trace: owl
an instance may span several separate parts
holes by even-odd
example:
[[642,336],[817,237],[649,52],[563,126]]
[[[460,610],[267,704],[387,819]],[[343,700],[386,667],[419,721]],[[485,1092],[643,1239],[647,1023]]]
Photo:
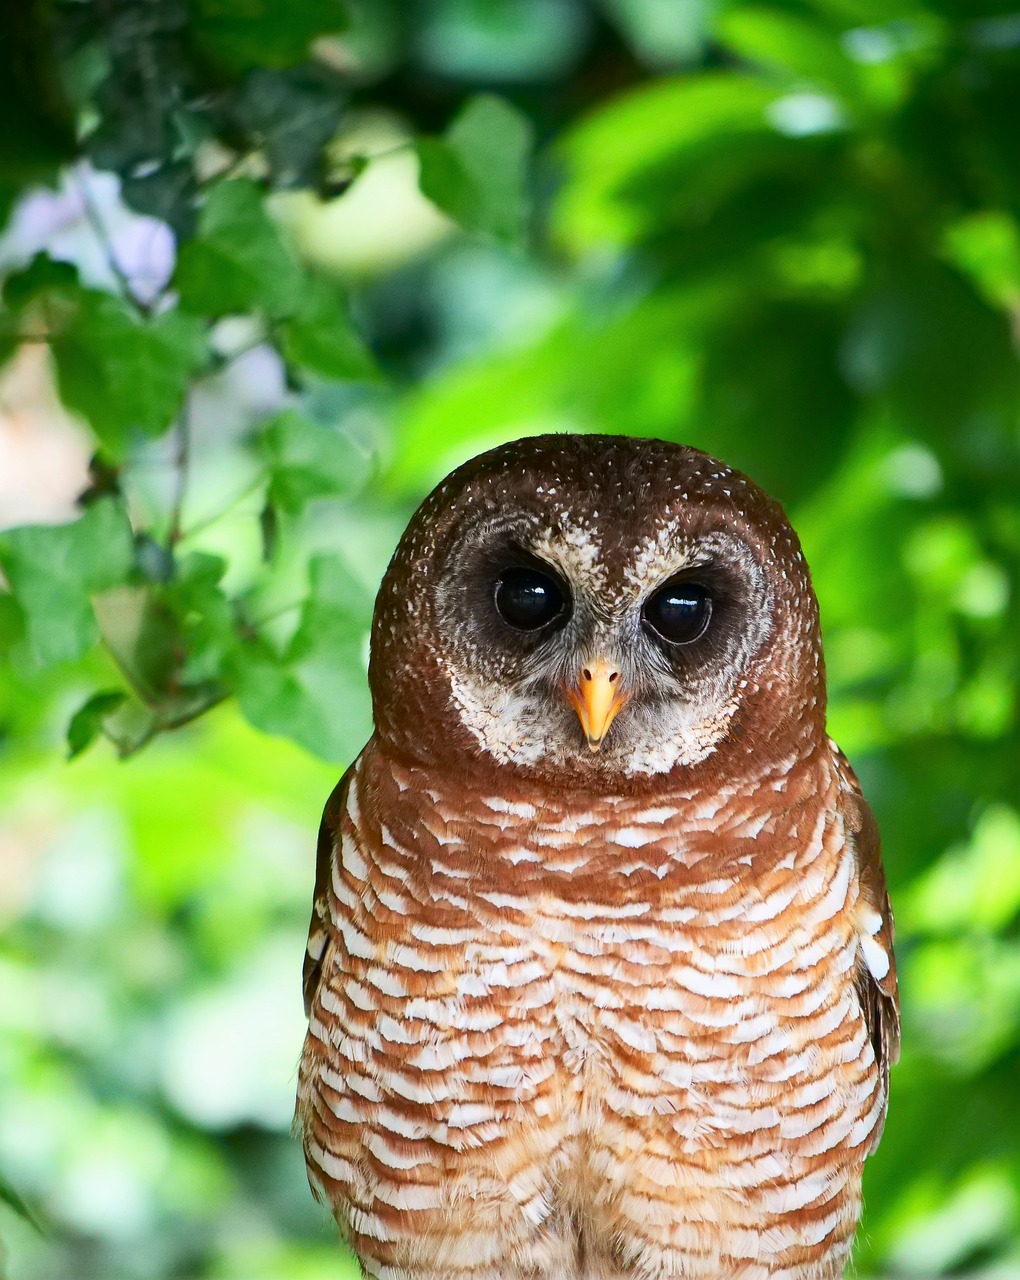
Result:
[[882,1133],[899,1034],[891,917],[875,821],[846,760],[826,732],[826,700],[817,606],[804,556],[782,509],[748,478],[695,449],[648,439],[562,435],[527,438],[476,457],[442,482],[412,518],[383,580],[374,615],[370,668],[376,732],[325,805],[304,981],[308,1028],[299,1071],[297,1117],[311,1183],[340,1223],[367,1276],[380,1280],[824,1280],[842,1275],[860,1211],[862,1166]]

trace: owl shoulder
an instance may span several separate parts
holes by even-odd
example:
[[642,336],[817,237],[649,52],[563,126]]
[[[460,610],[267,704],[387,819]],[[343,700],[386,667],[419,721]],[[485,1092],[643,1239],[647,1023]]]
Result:
[[330,909],[328,897],[332,875],[334,852],[355,764],[345,772],[327,800],[320,823],[317,841],[315,882],[307,945],[304,959],[302,976],[305,1013],[309,1014],[321,977],[323,959],[330,932]]

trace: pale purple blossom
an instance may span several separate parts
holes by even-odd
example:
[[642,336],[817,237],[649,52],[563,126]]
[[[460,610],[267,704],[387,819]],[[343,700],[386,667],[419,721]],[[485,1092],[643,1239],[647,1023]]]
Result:
[[24,267],[39,251],[77,267],[83,284],[111,292],[120,292],[124,279],[134,297],[148,306],[156,302],[167,286],[174,269],[176,250],[174,235],[168,224],[130,210],[121,198],[119,179],[112,173],[96,171],[84,161],[63,172],[57,191],[39,187],[28,192],[17,204],[0,239],[0,273]]

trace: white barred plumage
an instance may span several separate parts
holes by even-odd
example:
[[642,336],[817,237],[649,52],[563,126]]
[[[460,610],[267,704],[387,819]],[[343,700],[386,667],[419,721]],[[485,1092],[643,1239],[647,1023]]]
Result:
[[[678,480],[693,492],[705,471],[748,501],[741,566],[757,552],[770,580],[747,592],[747,608],[765,608],[773,624],[727,679],[723,652],[706,658],[711,749],[688,762],[647,770],[656,744],[634,740],[648,723],[669,732],[669,711],[622,713],[603,750],[593,754],[570,712],[508,757],[460,714],[449,670],[482,642],[474,637],[444,643],[443,616],[414,591],[416,560],[453,570],[465,542],[457,521],[446,543],[430,534],[451,509],[552,501],[600,509],[606,535],[583,548],[583,566],[605,592],[626,580],[639,610],[658,587],[650,547],[658,536],[667,575],[689,561],[704,500],[683,534],[649,531],[615,561],[607,530],[623,519],[598,475],[580,485],[596,444],[563,437],[528,440],[485,457],[447,483],[413,522],[383,586],[376,618],[372,672],[379,732],[334,792],[325,813],[305,981],[310,1023],[299,1078],[298,1115],[312,1184],[336,1213],[368,1275],[381,1280],[673,1280],[824,1280],[841,1275],[859,1215],[861,1166],[881,1134],[898,1034],[891,923],[873,820],[846,761],[826,736],[816,621],[804,564],[778,508],[735,473],[693,451],[646,441],[603,442],[604,456],[636,481]],[[636,701],[652,678],[622,661],[609,607],[578,643],[582,663],[608,646]],[[518,686],[527,725],[539,724],[544,688]],[[556,503],[541,535],[542,563],[557,563]],[[676,677],[690,719],[695,671]],[[727,651],[743,654],[749,625],[718,608],[741,631]],[[399,717],[416,699],[427,723]],[[469,669],[477,685],[494,678],[483,666]],[[514,556],[538,556],[516,535]],[[501,679],[521,678],[501,657]],[[621,585],[617,617],[630,606]]]

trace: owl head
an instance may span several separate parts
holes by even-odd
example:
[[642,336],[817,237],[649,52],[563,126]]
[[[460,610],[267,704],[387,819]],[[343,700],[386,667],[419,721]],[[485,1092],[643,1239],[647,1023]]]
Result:
[[628,788],[679,770],[746,768],[748,754],[794,752],[824,734],[824,688],[816,602],[799,542],[780,506],[746,477],[696,449],[656,440],[603,436],[548,435],[523,439],[481,455],[453,472],[422,504],[401,539],[380,589],[374,616],[370,672],[377,731],[389,748],[411,761],[462,769],[496,766],[562,784]]

